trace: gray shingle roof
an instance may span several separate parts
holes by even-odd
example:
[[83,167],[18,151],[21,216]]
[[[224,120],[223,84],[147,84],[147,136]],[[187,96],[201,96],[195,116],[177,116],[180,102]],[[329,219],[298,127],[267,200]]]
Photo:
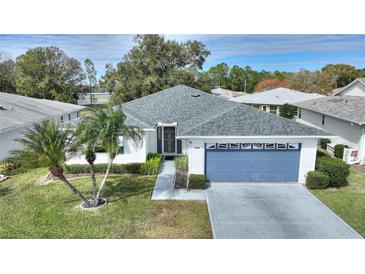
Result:
[[321,130],[295,122],[291,120],[268,113],[260,111],[245,105],[240,105],[194,128],[183,133],[184,136],[252,136],[319,136],[330,135]]
[[330,135],[320,130],[274,115],[256,110],[248,106],[239,104],[225,100],[207,93],[185,86],[180,85],[175,87],[164,90],[151,95],[140,98],[122,105],[123,109],[127,116],[127,122],[133,126],[154,128],[158,122],[165,123],[177,123],[177,136],[193,136],[251,136],[260,135],[273,136],[277,135],[282,136],[325,136]]
[[84,109],[86,107],[50,100],[33,98],[29,97],[0,92],[0,132],[4,132],[19,127],[26,126],[30,124],[39,122],[48,119]]
[[298,103],[292,104],[294,105],[303,108],[338,118],[359,124],[365,124],[365,97],[357,96],[348,96],[345,95],[341,96],[331,96],[318,99],[310,100]]

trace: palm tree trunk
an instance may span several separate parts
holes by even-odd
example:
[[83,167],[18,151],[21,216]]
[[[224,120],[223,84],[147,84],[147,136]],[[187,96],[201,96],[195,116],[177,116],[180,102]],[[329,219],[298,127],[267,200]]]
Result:
[[109,158],[107,169],[105,175],[101,184],[98,191],[96,198],[98,200],[103,189],[105,185],[109,175],[111,167],[113,160],[114,159]]
[[94,202],[94,206],[98,205],[97,204],[97,188],[96,183],[95,168],[93,163],[91,164],[90,165],[90,170],[92,182],[93,198]]
[[90,204],[89,202],[78,189],[74,186],[62,175],[63,176],[58,176],[69,189],[76,195],[86,204],[89,206],[90,206]]

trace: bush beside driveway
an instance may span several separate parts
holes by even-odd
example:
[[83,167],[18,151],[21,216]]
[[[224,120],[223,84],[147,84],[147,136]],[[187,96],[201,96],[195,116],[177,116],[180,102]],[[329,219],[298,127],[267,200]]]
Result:
[[[126,174],[122,175],[111,175],[110,183],[105,189],[105,196],[109,201],[108,205],[93,211],[87,211],[79,209],[80,201],[59,182],[55,182],[41,186],[36,186],[36,182],[43,176],[47,175],[47,169],[33,169],[27,173],[16,175],[0,184],[0,238],[211,238],[210,224],[205,201],[151,201],[151,193],[155,180],[155,176],[146,176]],[[88,176],[71,180],[80,190],[90,196],[90,179]],[[103,179],[98,176],[98,183]]]
[[348,185],[344,187],[338,188],[334,188],[319,190],[311,190],[311,192],[332,210],[360,234],[365,238],[365,173],[360,171],[353,167],[351,167],[350,172],[348,179]]

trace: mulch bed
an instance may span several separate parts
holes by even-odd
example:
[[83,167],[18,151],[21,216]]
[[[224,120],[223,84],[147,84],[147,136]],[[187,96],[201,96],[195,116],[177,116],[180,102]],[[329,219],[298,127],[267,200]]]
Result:
[[177,189],[186,189],[187,187],[187,181],[188,177],[187,172],[181,171],[176,171],[175,178],[175,183],[174,188]]

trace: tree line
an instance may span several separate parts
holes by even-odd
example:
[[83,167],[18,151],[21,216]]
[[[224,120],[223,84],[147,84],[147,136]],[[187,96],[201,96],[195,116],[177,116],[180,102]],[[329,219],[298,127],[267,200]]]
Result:
[[69,56],[57,47],[39,47],[31,49],[13,60],[4,53],[0,52],[0,91],[35,97],[74,103],[76,102],[78,93],[89,92],[100,88],[113,94],[112,98],[114,104],[129,101],[175,85],[182,84],[200,89],[207,92],[216,87],[220,87],[236,91],[244,91],[249,93],[277,87],[286,87],[306,92],[329,93],[334,89],[345,86],[356,78],[365,77],[365,69],[359,69],[347,64],[329,64],[316,71],[310,71],[305,69],[295,72],[276,71],[272,72],[263,70],[257,71],[249,66],[241,67],[237,65],[230,66],[225,63],[220,63],[204,71],[203,66],[210,53],[206,46],[201,41],[193,40],[182,42],[167,40],[162,35],[136,35],[134,39],[135,45],[121,60],[115,67],[110,64],[106,64],[106,71],[99,81],[96,80],[96,71],[91,60],[87,58],[84,63],[85,71],[79,61]]

